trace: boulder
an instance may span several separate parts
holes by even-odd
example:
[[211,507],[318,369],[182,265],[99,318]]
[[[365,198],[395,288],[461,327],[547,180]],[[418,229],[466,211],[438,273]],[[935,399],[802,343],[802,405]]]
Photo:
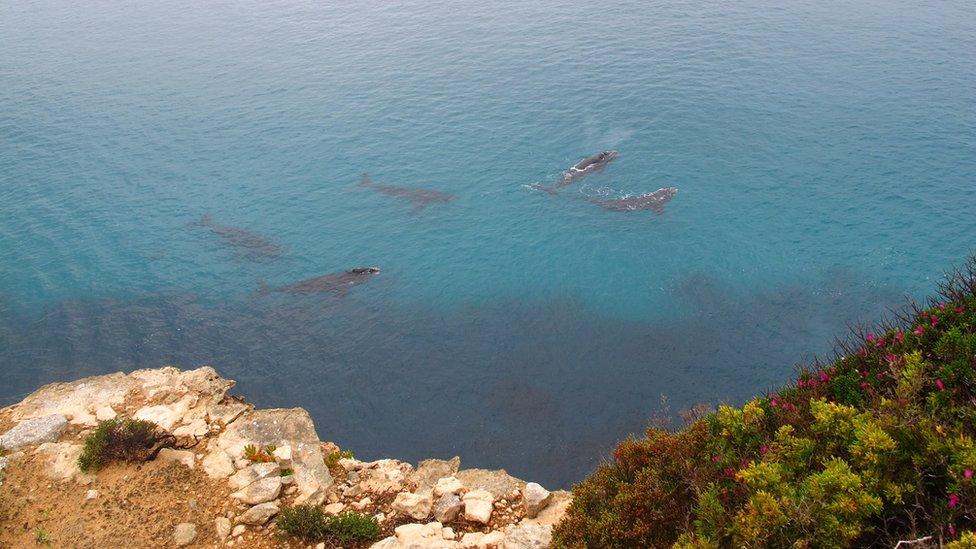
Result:
[[433,491],[435,497],[439,497],[445,494],[455,494],[459,493],[464,489],[464,485],[460,480],[453,476],[450,476],[439,479],[435,485]]
[[359,470],[360,478],[360,485],[365,492],[376,494],[389,494],[402,492],[408,490],[410,486],[409,479],[413,470],[410,464],[400,462],[396,460],[384,459],[362,465]]
[[561,521],[565,515],[568,508],[572,501],[572,495],[570,491],[561,490],[552,493],[550,500],[547,506],[539,512],[535,518],[526,518],[521,522],[524,524],[539,524],[553,527]]
[[133,417],[134,419],[148,421],[156,424],[167,432],[172,431],[174,426],[180,421],[187,408],[186,401],[178,406],[159,405],[145,406],[136,411]]
[[518,492],[524,486],[524,482],[507,474],[505,470],[468,469],[460,471],[455,475],[467,489],[472,490],[480,489],[489,491],[497,499],[509,496],[514,492]]
[[86,476],[79,470],[77,462],[82,450],[82,444],[66,443],[43,443],[35,450],[35,454],[47,463],[43,473],[48,477],[55,480],[65,481],[73,478],[84,481]]
[[205,420],[201,419],[195,419],[188,423],[174,429],[173,434],[178,437],[190,437],[199,438],[203,437],[209,433],[209,427]]
[[242,514],[237,520],[242,524],[253,525],[257,526],[264,525],[268,520],[279,512],[279,508],[277,504],[271,502],[267,502],[253,506]]
[[460,458],[456,456],[450,460],[430,459],[422,461],[418,464],[417,469],[409,476],[409,480],[415,487],[414,491],[418,493],[432,490],[437,482],[444,477],[450,477],[458,472],[460,463]]
[[284,468],[290,468],[292,464],[292,451],[290,445],[285,445],[274,449],[273,456],[279,465]]
[[327,505],[323,508],[324,512],[328,514],[336,515],[340,513],[345,509],[345,505],[341,502],[332,503]]
[[449,523],[454,521],[460,513],[462,506],[462,502],[458,495],[452,493],[448,493],[442,495],[437,501],[433,508],[434,518],[441,523]]
[[105,421],[117,418],[117,412],[109,405],[104,405],[97,408],[95,412],[95,417],[97,421]]
[[212,478],[225,478],[235,474],[236,470],[230,457],[222,450],[218,448],[214,450],[205,456],[202,461],[202,466],[206,474]]
[[176,546],[181,547],[189,545],[194,542],[197,536],[197,532],[195,524],[191,523],[181,523],[176,526],[174,530],[173,539]]
[[242,524],[238,524],[233,527],[231,534],[231,536],[236,537],[241,536],[246,530],[246,526]]
[[325,493],[331,488],[334,482],[324,461],[318,436],[311,419],[306,410],[300,408],[286,409],[252,410],[246,413],[231,423],[217,439],[217,446],[223,449],[234,459],[243,456],[244,447],[251,444],[257,447],[272,445],[277,447],[290,446],[292,453],[292,465],[299,494],[299,498],[303,503],[318,504],[324,500]]
[[534,482],[530,482],[525,485],[522,491],[523,498],[526,510],[526,517],[530,518],[534,518],[538,515],[540,511],[546,507],[552,498],[552,494],[540,485]]
[[246,504],[253,505],[267,502],[276,499],[280,493],[282,484],[279,476],[272,476],[257,481],[236,492],[232,493],[231,497],[237,499]]
[[12,451],[27,446],[31,446],[47,442],[54,442],[61,436],[68,424],[67,418],[59,414],[52,414],[44,416],[36,417],[21,421],[13,428],[0,436],[0,447],[7,451]]
[[489,523],[493,510],[493,505],[494,497],[491,492],[483,489],[476,489],[468,492],[463,496],[464,512],[464,518],[475,523],[485,524]]
[[177,462],[191,469],[195,468],[195,456],[193,452],[186,450],[177,450],[169,448],[163,448],[158,452],[157,459],[164,461],[168,461]]
[[392,504],[393,509],[416,520],[423,520],[430,514],[432,505],[430,494],[419,494],[404,492],[397,494]]
[[497,531],[487,533],[475,532],[465,533],[457,546],[462,549],[501,549],[504,543],[504,534]]
[[504,529],[504,549],[544,549],[550,546],[552,535],[552,526],[536,524],[511,524]]
[[280,474],[280,468],[278,464],[273,462],[268,462],[264,463],[255,463],[244,468],[232,475],[228,480],[228,484],[232,490],[240,490],[250,485],[259,480],[270,477],[278,477]]
[[223,517],[219,517],[215,519],[215,530],[217,538],[222,541],[230,536],[232,528],[232,524],[229,518]]

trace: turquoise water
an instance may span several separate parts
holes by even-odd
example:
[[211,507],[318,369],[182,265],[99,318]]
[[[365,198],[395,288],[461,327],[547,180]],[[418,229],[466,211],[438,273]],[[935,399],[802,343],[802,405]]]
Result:
[[[976,6],[966,1],[641,2],[617,0],[591,5],[575,2],[256,2],[76,3],[30,0],[0,3],[0,376],[0,404],[11,403],[41,383],[136,367],[213,365],[259,406],[305,406],[315,415],[320,434],[366,458],[392,456],[412,459],[460,454],[467,465],[499,467],[553,486],[566,486],[589,471],[615,440],[643,428],[649,417],[701,402],[738,401],[781,383],[799,362],[828,351],[848,323],[877,321],[886,309],[932,292],[942,272],[972,251],[976,219]],[[383,272],[341,299],[325,294],[258,293],[259,282],[277,286],[361,265],[379,265]],[[251,258],[195,222],[208,213],[220,224],[254,232],[281,247],[281,257]],[[605,211],[587,201],[649,192],[668,185],[680,189],[663,214]],[[529,187],[552,184],[576,160],[605,148],[621,154],[608,168],[550,196]],[[406,201],[356,186],[363,171],[382,183],[453,193],[454,201],[416,210]]]

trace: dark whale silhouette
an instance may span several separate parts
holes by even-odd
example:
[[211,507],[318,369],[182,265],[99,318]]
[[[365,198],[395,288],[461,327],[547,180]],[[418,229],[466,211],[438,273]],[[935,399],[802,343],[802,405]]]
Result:
[[624,212],[627,211],[651,210],[658,214],[664,213],[664,205],[677,194],[678,189],[675,187],[666,187],[653,192],[619,199],[609,200],[590,200],[595,204],[607,210]]
[[364,173],[360,182],[359,186],[373,189],[381,193],[386,195],[404,199],[410,202],[413,206],[414,211],[419,211],[434,203],[448,203],[454,199],[454,195],[436,190],[386,185],[372,182],[368,175]]
[[254,260],[277,258],[282,255],[282,248],[271,240],[261,235],[245,229],[223,225],[214,222],[212,217],[209,213],[202,216],[200,220],[189,225],[208,228],[222,239],[224,243],[233,248],[240,256]]
[[532,187],[546,192],[550,194],[556,194],[558,190],[584,177],[602,169],[606,166],[618,156],[618,152],[613,150],[608,150],[594,154],[581,160],[564,172],[560,180],[554,185],[547,187],[537,184]]
[[329,292],[339,297],[345,296],[351,287],[365,282],[381,271],[378,267],[371,266],[369,267],[360,267],[311,278],[284,286],[272,288],[263,282],[260,283],[259,294],[265,294],[275,292],[295,294],[320,293]]

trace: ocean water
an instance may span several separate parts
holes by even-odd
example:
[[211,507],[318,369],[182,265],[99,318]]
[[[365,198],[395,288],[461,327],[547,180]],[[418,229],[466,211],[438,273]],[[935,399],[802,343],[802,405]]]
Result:
[[[236,2],[136,2],[0,1],[0,406],[14,402],[42,383],[140,367],[213,365],[258,406],[304,406],[314,415],[320,435],[368,459],[461,456],[465,466],[498,467],[553,487],[567,487],[591,470],[617,440],[696,402],[737,402],[775,387],[855,322],[876,322],[888,308],[931,294],[943,270],[958,264],[974,249],[976,198],[976,4],[970,1],[912,2],[899,0],[697,1],[574,1]],[[383,272],[344,296],[258,292],[261,282],[274,287],[362,265],[379,265]],[[668,185],[680,189],[663,213],[603,211],[589,200],[649,192]],[[553,196],[530,188],[554,183],[576,161],[603,148],[620,151],[612,165]],[[278,257],[253,257],[196,222],[207,213],[218,223],[262,236],[282,250]],[[356,184],[365,171],[377,182],[449,192],[455,200],[422,208]]]

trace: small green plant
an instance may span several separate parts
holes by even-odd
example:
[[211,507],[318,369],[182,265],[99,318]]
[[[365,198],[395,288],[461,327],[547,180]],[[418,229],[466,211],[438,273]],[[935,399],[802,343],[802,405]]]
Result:
[[333,468],[337,466],[340,459],[354,459],[354,455],[352,451],[346,450],[340,451],[335,451],[329,454],[327,457],[326,463],[329,468]]
[[35,542],[39,545],[49,546],[51,543],[50,534],[42,527],[38,527],[35,531]]
[[163,447],[175,447],[176,438],[162,430],[153,422],[123,418],[118,418],[100,422],[93,432],[86,439],[82,451],[78,459],[79,468],[84,472],[93,472],[112,461],[125,461],[129,462],[146,461],[154,458]]
[[374,517],[356,512],[348,512],[333,516],[327,515],[319,508],[315,506],[303,505],[286,509],[280,514],[277,520],[277,526],[280,531],[308,542],[331,541],[343,544],[359,541],[369,541],[378,538],[380,533],[380,526]]
[[253,463],[269,463],[274,461],[273,453],[277,447],[273,445],[269,445],[263,448],[259,448],[250,444],[244,447],[244,457]]
[[280,471],[280,476],[284,477],[286,476],[290,476],[294,474],[294,470],[291,468],[282,468]]

